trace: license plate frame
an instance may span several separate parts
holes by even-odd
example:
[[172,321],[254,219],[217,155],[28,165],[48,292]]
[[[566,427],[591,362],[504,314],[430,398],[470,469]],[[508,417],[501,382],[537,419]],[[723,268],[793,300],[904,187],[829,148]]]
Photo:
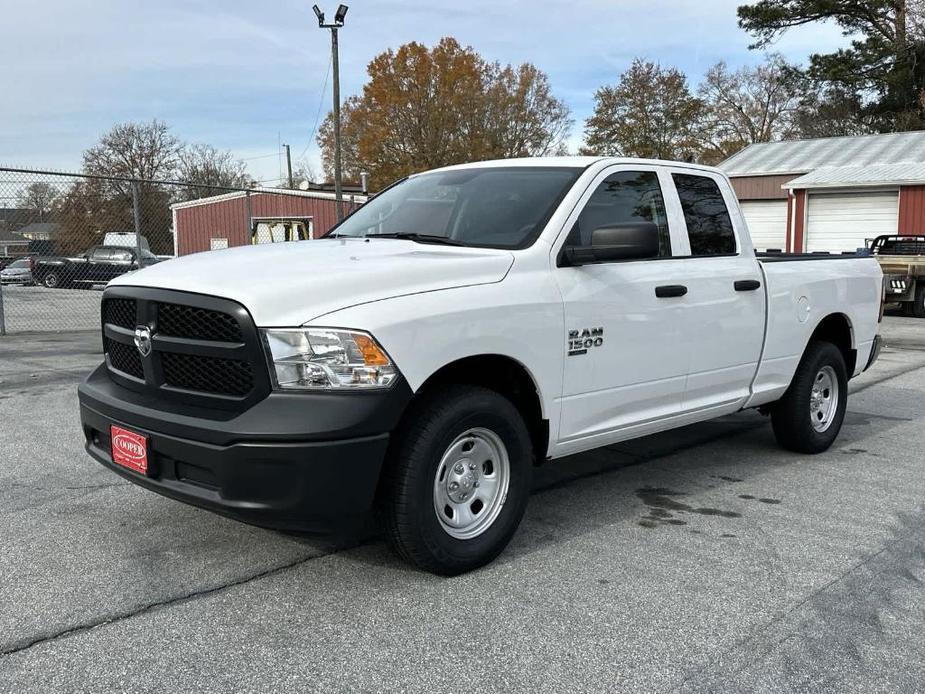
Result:
[[111,442],[111,451],[113,463],[143,476],[148,476],[150,468],[148,457],[149,449],[149,441],[147,436],[131,430],[113,424],[110,428]]

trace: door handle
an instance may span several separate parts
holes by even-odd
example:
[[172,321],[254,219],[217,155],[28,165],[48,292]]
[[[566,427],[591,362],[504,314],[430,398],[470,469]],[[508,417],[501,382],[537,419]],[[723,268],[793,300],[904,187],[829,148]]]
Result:
[[753,291],[759,289],[761,285],[760,281],[752,279],[748,280],[739,280],[734,282],[735,291]]
[[655,287],[655,293],[658,298],[681,297],[687,294],[688,288],[683,285],[665,285]]

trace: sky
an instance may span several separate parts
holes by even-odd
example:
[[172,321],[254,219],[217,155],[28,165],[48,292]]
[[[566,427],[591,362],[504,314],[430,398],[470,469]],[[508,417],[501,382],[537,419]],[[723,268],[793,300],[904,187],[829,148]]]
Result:
[[[284,166],[279,143],[290,143],[295,165],[302,160],[321,173],[319,152],[311,132],[331,107],[331,80],[322,92],[329,66],[330,34],[318,28],[309,0],[163,0],[145,2],[122,0],[0,0],[0,165],[73,171],[80,168],[81,153],[117,122],[163,120],[182,141],[212,144],[245,160],[251,175],[267,185],[277,185]],[[432,0],[428,2],[400,2],[396,0],[352,0],[340,37],[341,97],[361,91],[369,60],[381,51],[413,40],[430,45],[449,35],[490,59],[513,64],[532,62],[548,74],[555,94],[569,105],[575,124],[569,146],[574,150],[580,145],[583,121],[593,112],[593,93],[602,84],[613,84],[636,56],[681,68],[695,85],[709,66],[721,59],[733,67],[759,63],[763,54],[747,49],[751,38],[737,27],[735,9],[743,0],[600,0],[540,1]],[[846,43],[836,26],[816,24],[788,33],[773,49],[800,63],[812,52],[825,52]],[[319,0],[321,7],[332,16],[337,3]]]

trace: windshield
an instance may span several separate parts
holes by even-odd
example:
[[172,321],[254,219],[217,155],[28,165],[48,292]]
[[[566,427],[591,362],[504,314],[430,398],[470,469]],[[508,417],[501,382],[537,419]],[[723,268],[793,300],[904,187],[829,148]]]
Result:
[[449,239],[458,245],[512,249],[527,247],[534,242],[557,205],[580,174],[582,169],[572,167],[485,167],[430,173],[406,179],[381,193],[329,232],[328,237],[342,236],[411,235]]
[[29,268],[30,265],[28,260],[22,259],[15,261],[8,266],[10,268]]

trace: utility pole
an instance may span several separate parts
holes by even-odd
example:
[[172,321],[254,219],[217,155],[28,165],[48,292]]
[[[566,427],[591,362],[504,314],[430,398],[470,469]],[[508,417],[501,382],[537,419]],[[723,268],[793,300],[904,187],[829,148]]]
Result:
[[281,145],[285,148],[286,154],[287,167],[288,177],[288,189],[294,189],[293,181],[292,166],[291,158],[290,145],[288,144]]
[[333,23],[326,24],[324,20],[325,16],[317,4],[312,6],[321,28],[331,29],[333,85],[334,138],[335,142],[334,163],[334,177],[337,220],[343,220],[342,163],[341,158],[342,154],[340,104],[339,69],[338,42],[338,29],[343,26],[348,7],[342,3],[338,6]]

